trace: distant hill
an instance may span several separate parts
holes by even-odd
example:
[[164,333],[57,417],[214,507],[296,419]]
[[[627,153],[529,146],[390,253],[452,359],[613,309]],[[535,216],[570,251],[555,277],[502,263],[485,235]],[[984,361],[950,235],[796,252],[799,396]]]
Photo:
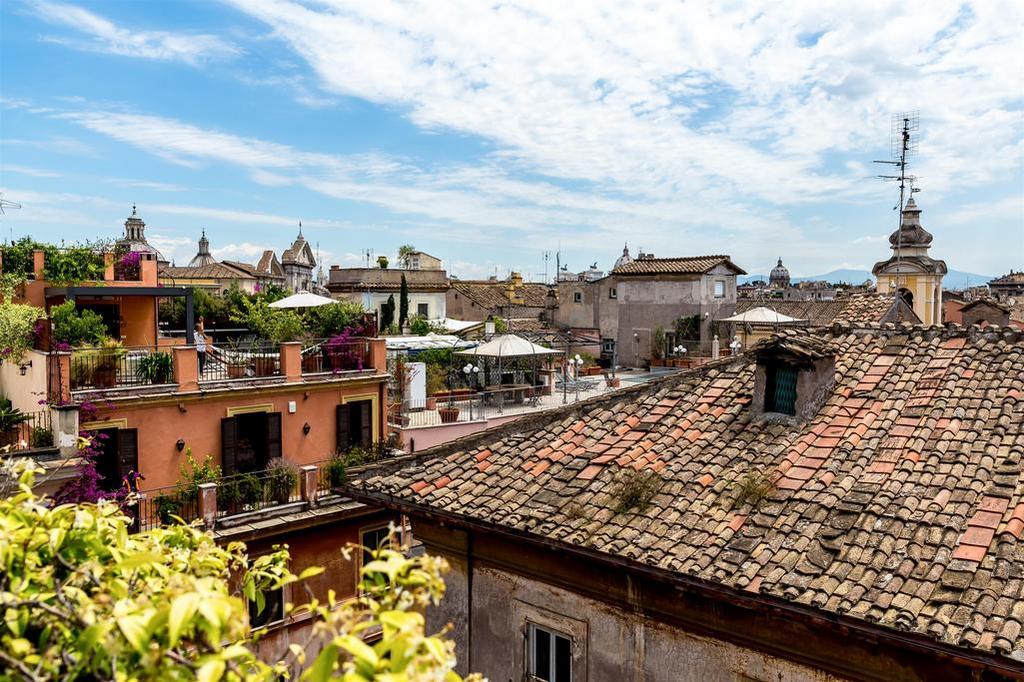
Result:
[[[794,282],[825,280],[833,284],[840,283],[860,284],[869,279],[874,280],[869,270],[840,269],[819,275],[792,278]],[[944,287],[954,289],[982,285],[995,278],[992,276],[966,272],[951,269],[944,279]],[[737,278],[740,283],[747,283],[757,280],[767,280],[769,276],[762,274],[752,274]]]

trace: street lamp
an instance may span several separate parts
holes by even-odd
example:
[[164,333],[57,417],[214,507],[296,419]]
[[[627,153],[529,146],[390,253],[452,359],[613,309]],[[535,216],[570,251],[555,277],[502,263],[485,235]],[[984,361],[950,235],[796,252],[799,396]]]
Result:
[[739,337],[734,337],[734,339],[730,342],[729,347],[733,355],[738,354],[742,347],[742,345],[738,338]]
[[573,371],[576,395],[576,400],[578,403],[579,397],[579,371],[584,362],[580,355],[576,354],[569,362],[573,367]]
[[[475,366],[471,363],[467,363],[462,369],[467,378],[467,382],[471,388],[475,388],[478,383],[479,374],[481,370],[479,366]],[[473,421],[473,403],[472,396],[470,396],[469,407],[470,405],[470,420]]]

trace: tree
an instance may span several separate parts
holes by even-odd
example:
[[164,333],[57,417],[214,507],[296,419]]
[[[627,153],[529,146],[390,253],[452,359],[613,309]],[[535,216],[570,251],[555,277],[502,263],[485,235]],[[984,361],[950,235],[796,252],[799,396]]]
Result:
[[393,325],[394,321],[395,305],[394,297],[392,293],[388,298],[386,302],[381,306],[381,311],[380,330],[386,330]]
[[411,255],[417,251],[414,246],[410,244],[399,246],[398,253],[398,260],[402,267],[407,269],[409,268]]
[[[285,610],[289,616],[312,617],[311,635],[305,645],[294,643],[286,660],[267,662],[257,659],[248,618],[247,600],[261,610],[265,605],[263,593],[317,574],[322,569],[308,569],[297,577],[286,569],[288,553],[285,547],[251,560],[241,542],[218,547],[211,533],[179,523],[132,535],[129,520],[115,504],[103,501],[93,504],[55,504],[33,493],[34,477],[42,470],[28,460],[16,464],[4,463],[0,475],[0,526],[5,530],[0,549],[0,604],[5,616],[0,622],[0,679],[49,680],[134,680],[267,681],[279,679],[290,671],[309,682],[430,679],[456,682],[454,644],[438,635],[425,635],[422,610],[443,597],[445,560],[428,556],[407,558],[392,549],[371,549],[371,560],[361,569],[360,598],[339,603],[331,592],[327,600]],[[371,646],[361,638],[364,633],[381,631],[381,640]],[[231,574],[241,574],[236,592],[228,586]],[[306,659],[305,651],[320,651],[312,661]]]
[[401,276],[400,285],[399,313],[398,324],[400,328],[405,326],[408,317],[409,303],[409,297],[408,286],[404,272]]
[[108,329],[101,316],[94,311],[86,308],[77,311],[74,301],[70,300],[50,309],[50,315],[53,325],[53,337],[55,341],[75,346],[86,344],[98,344],[108,337]]

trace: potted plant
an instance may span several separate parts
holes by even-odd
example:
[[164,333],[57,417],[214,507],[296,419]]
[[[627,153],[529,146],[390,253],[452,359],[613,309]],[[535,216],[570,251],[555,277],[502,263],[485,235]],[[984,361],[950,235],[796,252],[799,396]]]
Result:
[[30,416],[13,407],[11,402],[8,398],[4,397],[0,399],[0,446],[15,446],[18,444],[21,428],[21,424],[29,420]]
[[346,464],[344,458],[337,454],[329,460],[326,466],[326,470],[329,487],[333,489],[341,485],[345,482],[347,477],[346,470]]
[[652,340],[651,347],[651,358],[650,362],[651,366],[664,366],[664,360],[667,340],[666,333],[663,327],[660,326],[655,329]]
[[137,377],[143,382],[151,384],[161,384],[170,383],[173,371],[173,360],[171,354],[164,352],[155,352],[142,357],[139,361],[136,370]]
[[248,349],[239,338],[227,340],[228,352],[225,354],[224,361],[229,379],[237,379],[245,376],[249,365],[249,357],[247,353]]
[[442,423],[453,423],[457,422],[460,411],[460,409],[449,402],[449,405],[437,409],[440,419]]
[[107,338],[99,347],[95,349],[92,374],[93,384],[98,388],[106,388],[113,387],[117,381],[117,373],[121,359],[125,356],[125,351],[120,341]]
[[277,372],[277,364],[279,357],[275,354],[264,351],[258,351],[253,356],[254,375],[263,377],[268,376],[274,376]]
[[288,502],[299,481],[299,473],[297,467],[292,463],[282,458],[274,458],[269,461],[267,468],[267,490],[270,500],[279,504],[284,504]]

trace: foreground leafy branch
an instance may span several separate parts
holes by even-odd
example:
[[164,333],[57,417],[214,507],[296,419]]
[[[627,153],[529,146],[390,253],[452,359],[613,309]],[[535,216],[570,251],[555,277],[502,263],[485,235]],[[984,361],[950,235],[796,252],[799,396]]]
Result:
[[[245,599],[262,608],[263,593],[321,572],[317,567],[297,576],[287,570],[288,552],[284,547],[250,561],[241,542],[218,547],[211,534],[183,523],[134,534],[128,532],[130,521],[114,503],[58,504],[34,494],[32,487],[38,470],[33,464],[4,464],[1,473],[18,481],[0,505],[0,680],[14,680],[277,680],[297,674],[302,680],[436,680],[456,682],[454,647],[440,635],[426,636],[421,609],[443,597],[445,560],[427,556],[408,558],[390,549],[375,549],[363,570],[360,597],[340,603],[332,592],[324,603],[315,601],[288,611],[313,616],[311,636],[304,646],[293,644],[287,660],[266,662],[255,655]],[[380,631],[383,637],[369,645],[362,636]],[[307,651],[316,652],[313,660],[307,662]]]

